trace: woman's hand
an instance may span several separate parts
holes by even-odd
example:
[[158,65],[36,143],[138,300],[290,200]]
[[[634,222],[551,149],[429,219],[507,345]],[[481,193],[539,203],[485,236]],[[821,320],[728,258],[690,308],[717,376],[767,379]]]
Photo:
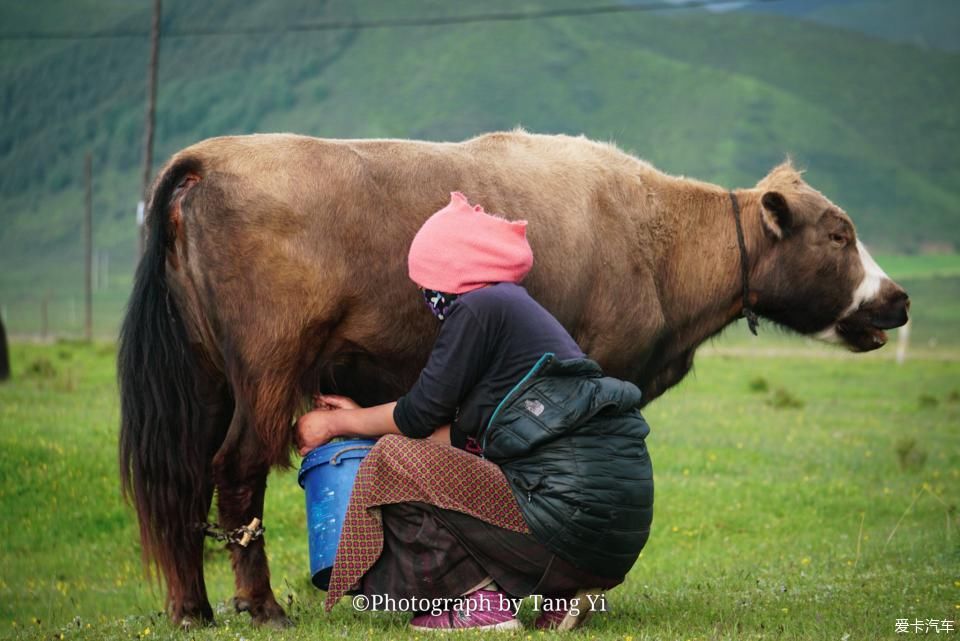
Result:
[[340,435],[338,427],[338,412],[327,409],[317,409],[301,416],[297,423],[296,442],[300,456],[304,456],[312,450],[327,443],[332,439]]
[[296,441],[299,455],[303,456],[310,451],[327,443],[333,438],[346,435],[342,412],[361,409],[358,404],[348,397],[335,395],[314,394],[313,399],[315,409],[301,417],[297,423]]
[[397,402],[392,402],[365,408],[361,407],[352,400],[344,396],[316,394],[313,398],[316,409],[302,416],[297,422],[295,438],[299,454],[303,456],[313,449],[327,443],[335,437],[350,436],[360,438],[375,438],[387,434],[399,434],[400,432],[393,420],[393,411]]
[[351,399],[346,396],[318,394],[313,395],[314,405],[315,409],[323,410],[340,409],[350,409],[348,410],[360,409],[359,405]]

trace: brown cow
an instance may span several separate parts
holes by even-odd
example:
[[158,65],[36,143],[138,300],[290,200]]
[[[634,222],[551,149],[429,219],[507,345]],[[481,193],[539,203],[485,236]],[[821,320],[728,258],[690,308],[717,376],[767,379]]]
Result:
[[[691,367],[695,349],[744,313],[744,293],[733,203],[741,208],[749,281],[748,303],[763,317],[798,332],[841,342],[858,352],[883,346],[884,330],[904,324],[908,305],[906,293],[882,273],[856,238],[852,222],[842,210],[809,185],[789,163],[777,167],[754,188],[735,190],[665,174],[612,146],[574,137],[533,135],[519,132],[489,134],[458,144],[391,140],[335,141],[288,135],[262,135],[209,139],[177,153],[158,176],[149,209],[150,242],[138,271],[122,333],[119,366],[122,402],[120,456],[123,484],[137,508],[145,557],[155,559],[166,579],[171,617],[184,623],[213,618],[202,577],[202,531],[216,487],[220,524],[231,531],[261,516],[269,467],[288,464],[293,419],[307,393],[320,390],[348,395],[367,405],[396,399],[414,382],[439,328],[406,273],[406,249],[421,223],[458,189],[490,211],[526,220],[536,264],[524,284],[609,374],[636,382],[648,403],[681,380]],[[263,539],[244,548],[232,543],[237,609],[249,610],[255,622],[287,623],[271,591]]]

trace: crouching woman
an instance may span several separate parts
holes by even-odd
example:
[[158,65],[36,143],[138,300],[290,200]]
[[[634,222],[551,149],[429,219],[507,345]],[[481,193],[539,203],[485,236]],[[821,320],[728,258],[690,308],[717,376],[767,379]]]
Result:
[[644,441],[650,429],[639,412],[640,392],[633,384],[605,376],[596,362],[589,360],[562,326],[519,285],[534,261],[525,233],[526,223],[490,216],[455,192],[449,205],[430,217],[417,234],[408,253],[409,274],[442,325],[427,364],[413,388],[396,402],[362,409],[345,397],[320,396],[315,410],[300,418],[297,437],[301,455],[337,436],[382,437],[360,467],[346,516],[326,600],[328,610],[348,591],[369,596],[368,604],[413,604],[415,629],[513,629],[521,626],[516,618],[518,598],[534,594],[544,597],[537,628],[569,629],[578,626],[592,610],[584,596],[620,585],[649,537],[653,503],[652,468]]

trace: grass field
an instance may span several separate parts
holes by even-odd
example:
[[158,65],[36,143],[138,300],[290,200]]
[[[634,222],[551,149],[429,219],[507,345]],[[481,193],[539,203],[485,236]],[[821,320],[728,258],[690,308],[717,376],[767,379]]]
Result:
[[[624,585],[607,594],[611,612],[594,618],[576,639],[873,639],[894,637],[896,619],[960,619],[960,532],[956,506],[960,491],[960,362],[913,360],[898,368],[883,353],[855,359],[700,357],[694,375],[645,411],[653,430],[649,442],[658,480],[653,537]],[[51,345],[13,344],[14,379],[0,388],[0,637],[19,639],[264,639],[417,638],[406,631],[404,614],[354,613],[346,599],[328,616],[321,609],[321,593],[309,586],[303,497],[292,472],[271,477],[266,519],[274,589],[299,625],[284,634],[256,629],[228,606],[233,589],[227,554],[212,543],[207,550],[207,578],[219,625],[182,636],[162,616],[162,591],[143,580],[132,512],[120,499],[116,465],[117,397],[111,344],[60,343]],[[524,632],[504,638],[529,639],[551,636]]]

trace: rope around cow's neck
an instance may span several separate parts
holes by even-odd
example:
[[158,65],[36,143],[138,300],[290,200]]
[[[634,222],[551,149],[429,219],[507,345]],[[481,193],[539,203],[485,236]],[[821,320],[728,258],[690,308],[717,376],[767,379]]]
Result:
[[747,319],[749,329],[753,335],[757,336],[758,318],[757,314],[750,304],[749,299],[749,260],[744,238],[741,220],[741,211],[738,199],[732,190],[727,193],[729,194],[732,205],[737,234],[737,238],[739,247],[742,281],[742,316]]

